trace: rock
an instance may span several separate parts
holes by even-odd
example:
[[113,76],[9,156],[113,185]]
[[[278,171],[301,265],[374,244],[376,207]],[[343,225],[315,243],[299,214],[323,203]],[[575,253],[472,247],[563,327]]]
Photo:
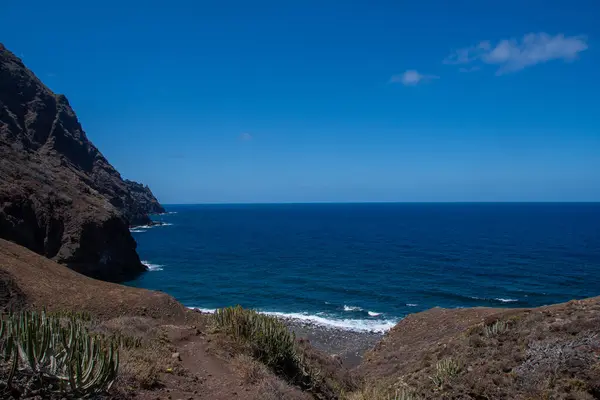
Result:
[[0,43],[0,237],[15,242],[88,276],[113,281],[129,280],[145,270],[136,252],[136,244],[128,229],[130,224],[150,221],[148,213],[164,211],[148,187],[131,181],[125,181],[94,145],[88,139],[66,97],[52,92],[13,54]]
[[129,191],[129,195],[133,198],[134,202],[130,206],[127,211],[127,215],[131,226],[153,224],[147,214],[161,214],[166,212],[162,206],[154,196],[149,187],[127,179],[124,181],[127,186]]
[[180,361],[181,361],[180,353],[178,352],[172,354],[172,358],[177,360]]

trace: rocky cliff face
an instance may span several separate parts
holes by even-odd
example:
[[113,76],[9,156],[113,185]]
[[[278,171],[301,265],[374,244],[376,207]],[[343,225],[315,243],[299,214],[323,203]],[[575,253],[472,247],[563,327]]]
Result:
[[148,186],[129,180],[125,180],[130,197],[134,200],[128,210],[128,217],[130,225],[144,225],[149,223],[150,221],[148,214],[157,214],[164,213],[165,210],[155,197]]
[[148,188],[134,182],[123,180],[120,175],[88,139],[65,96],[54,94],[15,56],[0,43],[0,237],[13,241],[86,275],[112,281],[126,280],[145,270],[136,252],[136,243],[129,233],[128,226],[149,221],[147,214],[164,211]]

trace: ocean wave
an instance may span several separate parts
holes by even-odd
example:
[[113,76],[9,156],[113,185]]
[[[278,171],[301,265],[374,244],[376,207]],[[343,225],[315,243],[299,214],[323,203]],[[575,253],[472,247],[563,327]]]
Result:
[[195,310],[199,311],[203,313],[215,313],[216,309],[211,309],[196,307],[187,307],[188,309]]
[[157,264],[153,264],[147,261],[141,261],[141,263],[147,267],[148,271],[162,271],[164,266],[162,265]]
[[376,317],[381,315],[383,313],[372,312],[374,311],[368,311],[368,315],[372,317]]
[[364,310],[360,307],[354,306],[350,306],[344,305],[343,307],[344,311],[362,311]]
[[516,302],[520,301],[518,299],[502,298],[495,298],[494,300],[504,303],[509,303]]
[[519,300],[518,299],[506,298],[488,298],[473,296],[469,296],[470,299],[483,301],[492,302],[508,303],[519,302]]
[[411,307],[415,307],[419,305],[415,303],[414,303],[406,303],[406,306]]
[[[306,313],[288,313],[268,311],[259,311],[259,313],[276,317],[305,324],[321,326],[327,328],[339,329],[356,332],[375,333],[385,333],[397,324],[400,319],[394,320],[351,319],[343,319],[329,318],[318,315],[313,315]],[[187,307],[193,309],[203,312],[214,313],[216,309],[209,309],[197,307]]]
[[326,328],[334,328],[351,331],[358,332],[385,333],[386,332],[397,324],[398,320],[380,320],[358,319],[345,319],[327,318],[306,313],[293,313],[271,312],[261,312],[264,314],[307,324],[312,324],[322,326]]
[[141,225],[130,228],[130,232],[144,232],[148,229],[164,226],[172,226],[173,224],[174,223],[160,222],[155,223],[157,224],[145,225]]

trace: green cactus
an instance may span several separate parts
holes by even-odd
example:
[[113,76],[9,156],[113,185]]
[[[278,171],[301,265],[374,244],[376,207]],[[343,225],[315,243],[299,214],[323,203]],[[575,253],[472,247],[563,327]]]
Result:
[[244,309],[240,306],[223,308],[216,311],[214,316],[216,324],[237,339],[249,343],[254,353],[255,357],[271,368],[277,371],[288,368],[290,364],[296,364],[295,336],[282,322],[273,317],[257,313],[256,311]]
[[68,385],[71,391],[83,396],[104,391],[110,388],[116,377],[119,363],[118,348],[112,341],[90,334],[78,315],[72,315],[66,320],[54,315],[50,316],[43,311],[39,313],[33,311],[0,316],[0,344],[5,361],[12,360],[9,384],[18,370],[37,377],[41,381],[58,382],[62,390]]

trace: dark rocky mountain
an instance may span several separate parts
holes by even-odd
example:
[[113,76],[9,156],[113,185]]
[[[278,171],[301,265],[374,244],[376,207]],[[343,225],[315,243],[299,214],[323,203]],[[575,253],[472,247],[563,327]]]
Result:
[[93,144],[88,139],[66,97],[52,92],[13,54],[0,43],[0,237],[13,241],[86,275],[107,280],[118,281],[128,279],[145,270],[136,252],[136,244],[129,231],[129,225],[149,223],[148,214],[164,211],[148,187],[131,181],[123,180],[120,175]]
[[128,207],[128,217],[130,225],[144,225],[151,222],[147,214],[157,214],[164,213],[165,210],[155,197],[148,186],[137,182],[125,179],[127,180],[124,181],[127,186],[130,197],[135,201]]

